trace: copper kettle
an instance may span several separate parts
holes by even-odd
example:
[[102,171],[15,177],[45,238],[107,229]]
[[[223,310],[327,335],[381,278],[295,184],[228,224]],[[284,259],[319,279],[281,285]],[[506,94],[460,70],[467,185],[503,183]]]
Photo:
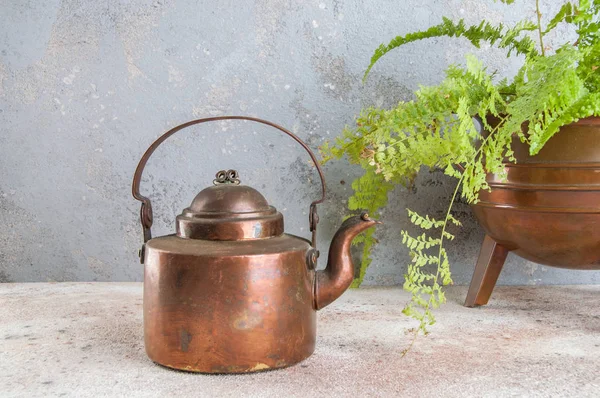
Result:
[[[154,361],[169,368],[206,373],[242,373],[290,366],[310,356],[314,350],[316,337],[316,311],[330,304],[348,288],[353,279],[354,268],[350,253],[351,242],[356,235],[377,223],[364,214],[346,219],[336,233],[331,244],[326,269],[316,271],[317,260],[316,235],[318,220],[316,205],[325,199],[326,186],[320,166],[311,150],[297,136],[280,126],[261,119],[239,116],[226,116],[194,120],[171,129],[156,140],[142,156],[133,179],[133,196],[141,202],[141,221],[145,240],[139,255],[144,268],[144,336],[147,355]],[[255,189],[240,184],[240,177],[235,170],[220,171],[211,186],[201,191],[176,219],[176,234],[151,238],[152,212],[150,200],[140,194],[139,188],[143,169],[155,149],[172,134],[190,125],[225,119],[247,120],[274,127],[293,138],[308,152],[321,177],[322,197],[310,205],[309,219],[312,241],[284,233],[283,216]]]

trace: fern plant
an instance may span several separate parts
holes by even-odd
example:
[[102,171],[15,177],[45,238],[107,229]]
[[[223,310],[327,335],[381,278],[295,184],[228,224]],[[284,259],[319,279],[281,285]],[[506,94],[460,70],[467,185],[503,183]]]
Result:
[[[561,127],[585,117],[600,116],[600,0],[582,0],[578,3],[566,2],[544,27],[537,0],[535,21],[526,20],[511,27],[501,25],[495,26],[486,21],[474,26],[467,26],[463,20],[454,22],[444,17],[442,23],[426,30],[396,37],[391,42],[376,49],[363,78],[383,56],[397,47],[423,39],[445,36],[467,38],[476,48],[484,41],[506,50],[508,56],[516,54],[524,56],[523,64],[512,81],[498,80],[495,73],[490,73],[476,57],[468,55],[465,66],[453,65],[447,68],[445,79],[436,86],[420,87],[413,100],[400,103],[392,109],[367,108],[362,111],[353,128],[346,128],[333,144],[327,143],[321,148],[325,161],[346,156],[350,162],[362,166],[364,174],[352,183],[354,193],[349,202],[349,210],[366,209],[375,216],[388,203],[388,193],[398,185],[409,186],[422,168],[439,169],[458,180],[444,217],[439,220],[407,209],[410,222],[425,231],[416,237],[403,230],[401,234],[402,243],[408,247],[412,259],[405,276],[404,288],[413,295],[403,312],[419,321],[414,337],[436,321],[431,311],[446,301],[442,287],[452,283],[448,256],[444,246],[445,241],[455,239],[450,230],[451,223],[460,227],[460,222],[452,214],[452,206],[460,195],[468,203],[477,203],[479,191],[490,189],[486,182],[487,173],[503,174],[503,161],[516,162],[511,149],[511,143],[515,135],[528,144],[532,155],[536,154]],[[544,45],[544,37],[561,24],[571,25],[577,33],[576,41],[563,43],[553,51]],[[364,256],[356,286],[360,284],[370,260],[369,253],[376,240],[371,233],[362,237]],[[498,121],[490,125],[488,116],[492,116]],[[525,123],[529,124],[526,133],[521,127]],[[502,0],[509,5],[513,0]]]

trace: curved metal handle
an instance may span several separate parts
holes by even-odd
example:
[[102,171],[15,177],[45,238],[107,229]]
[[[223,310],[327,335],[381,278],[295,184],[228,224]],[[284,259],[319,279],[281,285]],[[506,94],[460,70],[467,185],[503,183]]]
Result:
[[[176,132],[190,126],[207,122],[226,120],[245,120],[267,125],[279,130],[292,138],[302,146],[308,153],[317,169],[319,176],[321,180],[322,194],[321,198],[312,202],[310,206],[309,218],[310,230],[312,233],[312,247],[316,248],[316,230],[319,219],[316,209],[316,205],[324,201],[326,194],[326,185],[321,167],[314,154],[307,145],[297,136],[288,130],[274,123],[258,118],[243,116],[218,116],[193,120],[175,127],[165,133],[153,142],[143,155],[135,171],[133,179],[132,190],[133,197],[142,202],[140,213],[140,220],[143,228],[144,242],[145,243],[152,238],[151,229],[153,218],[152,208],[150,199],[140,194],[139,188],[143,171],[148,160],[159,145]],[[143,246],[139,254],[143,263]]]

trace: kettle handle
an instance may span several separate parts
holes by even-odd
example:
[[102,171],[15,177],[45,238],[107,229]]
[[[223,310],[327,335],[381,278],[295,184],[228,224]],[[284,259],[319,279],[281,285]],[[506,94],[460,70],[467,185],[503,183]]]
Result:
[[[140,219],[143,229],[143,238],[145,243],[152,238],[151,229],[153,218],[152,208],[150,199],[140,194],[140,184],[143,171],[148,160],[159,145],[176,132],[190,126],[207,122],[226,120],[245,120],[267,125],[279,130],[292,138],[302,146],[309,154],[318,172],[321,181],[322,193],[321,198],[312,202],[310,206],[309,217],[310,230],[312,233],[312,247],[316,248],[316,231],[319,220],[316,208],[317,204],[321,203],[325,200],[326,192],[326,185],[321,167],[314,154],[308,146],[297,136],[290,131],[274,123],[262,119],[246,116],[219,116],[199,119],[187,122],[173,128],[168,131],[155,140],[145,152],[140,160],[133,177],[132,192],[134,198],[142,202],[140,213]],[[143,253],[140,253],[141,259],[143,263]]]

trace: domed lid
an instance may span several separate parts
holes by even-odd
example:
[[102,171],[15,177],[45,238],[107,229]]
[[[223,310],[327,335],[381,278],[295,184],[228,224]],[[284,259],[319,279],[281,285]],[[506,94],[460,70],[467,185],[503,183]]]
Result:
[[190,206],[183,211],[181,215],[177,216],[177,235],[184,238],[214,240],[238,240],[267,238],[283,234],[283,217],[274,207],[269,205],[263,195],[253,188],[241,185],[236,170],[228,170],[217,173],[214,186],[206,188],[196,195]]
[[188,209],[195,213],[244,213],[268,211],[270,207],[263,195],[253,188],[243,185],[222,184],[206,188],[196,195]]

